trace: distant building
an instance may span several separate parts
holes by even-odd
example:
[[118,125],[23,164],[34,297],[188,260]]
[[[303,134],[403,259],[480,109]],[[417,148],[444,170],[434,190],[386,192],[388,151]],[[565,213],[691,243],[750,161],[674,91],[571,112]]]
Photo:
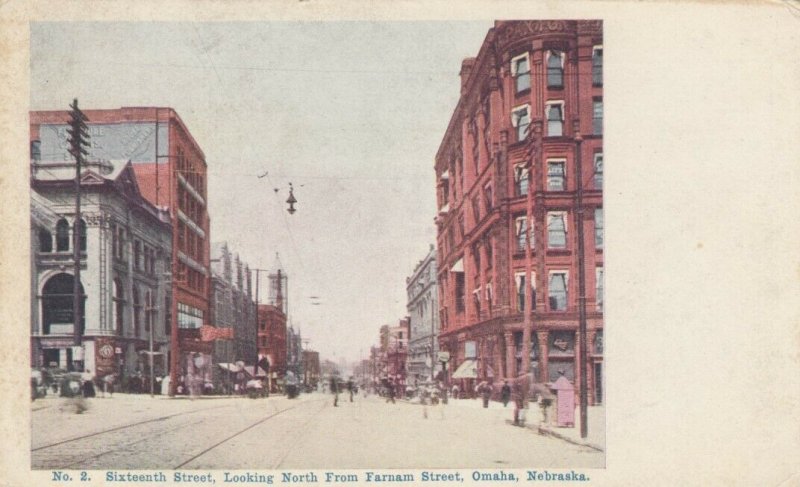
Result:
[[[141,390],[150,374],[149,359],[151,337],[154,356],[153,373],[158,377],[166,373],[169,347],[169,291],[162,276],[169,268],[171,245],[171,228],[168,214],[158,209],[143,197],[132,164],[127,160],[89,160],[84,163],[81,180],[81,222],[75,222],[75,163],[54,157],[51,152],[41,152],[37,141],[32,147],[31,172],[31,231],[32,253],[31,364],[37,367],[55,367],[71,370],[88,369],[99,376],[115,373],[133,390]],[[74,275],[72,238],[75,231],[80,231],[81,285],[84,296],[81,312],[82,347],[74,347],[73,290]]]
[[283,380],[287,370],[287,331],[286,316],[277,306],[262,304],[258,306],[258,354],[267,357],[270,366],[269,372],[273,385],[277,385],[279,380]]
[[249,266],[241,261],[238,255],[232,254],[227,243],[222,242],[212,245],[211,267],[212,271],[212,280],[211,319],[217,328],[233,328],[233,340],[218,340],[213,343],[214,382],[216,386],[231,383],[232,365],[241,362],[252,365],[256,360],[257,353],[256,338],[256,310]]
[[436,252],[432,244],[428,255],[418,263],[412,275],[406,279],[406,287],[408,299],[407,306],[409,317],[408,369],[409,380],[420,381],[434,378],[434,371],[437,364],[439,321]]
[[[516,377],[522,372],[522,341],[526,294],[533,298],[531,337],[532,372],[539,382],[553,382],[562,375],[578,384],[578,249],[576,236],[578,160],[582,167],[585,281],[588,334],[590,403],[602,402],[603,328],[603,41],[602,20],[544,20],[540,21],[499,21],[490,29],[476,57],[463,60],[461,70],[460,97],[436,155],[438,279],[440,302],[440,349],[450,352],[449,373],[470,388],[476,380]],[[526,266],[532,266],[531,282],[525,283]],[[528,214],[528,193],[532,198],[532,212]]]
[[408,351],[409,318],[400,319],[397,325],[387,327],[386,340],[385,365],[386,377],[392,381],[399,387],[407,385],[407,377],[406,362]]
[[302,338],[299,328],[297,331],[290,325],[287,330],[287,370],[292,371],[296,378],[300,378],[303,377],[303,365],[302,342]]
[[321,367],[320,363],[319,352],[310,350],[305,350],[302,352],[303,356],[303,383],[312,387],[316,387],[321,377]]

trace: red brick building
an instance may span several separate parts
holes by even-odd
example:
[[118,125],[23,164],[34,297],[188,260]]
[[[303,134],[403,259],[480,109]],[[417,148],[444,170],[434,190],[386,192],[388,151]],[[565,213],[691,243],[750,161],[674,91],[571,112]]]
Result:
[[268,357],[270,365],[269,373],[274,385],[276,379],[283,379],[287,369],[287,318],[280,306],[261,304],[258,307],[258,330],[257,335],[258,354]]
[[[169,107],[124,107],[119,109],[85,110],[91,146],[86,160],[130,160],[142,195],[157,208],[168,210],[173,227],[171,255],[160,255],[171,271],[171,292],[158,305],[169,308],[167,328],[171,337],[170,369],[172,379],[171,390],[174,394],[175,378],[183,377],[187,380],[211,380],[211,342],[200,342],[199,328],[209,324],[209,217],[207,209],[207,166],[203,152],[177,113]],[[69,119],[68,111],[31,111],[31,138],[39,140],[42,152],[47,152],[49,157],[63,157],[65,161],[72,160],[66,149],[66,125]],[[117,228],[118,238],[124,241],[129,230]]]
[[[531,338],[532,369],[539,382],[554,382],[561,374],[578,384],[578,259],[576,229],[577,166],[580,162],[583,192],[585,279],[589,362],[587,375],[591,403],[602,402],[603,264],[602,21],[540,21],[498,21],[488,33],[476,58],[464,59],[461,69],[461,95],[438,151],[435,166],[437,180],[440,319],[440,350],[450,352],[449,373],[458,377],[464,387],[472,387],[475,380],[517,377],[522,365],[522,336],[526,288],[530,290],[533,303]],[[532,287],[524,283],[529,257]]]

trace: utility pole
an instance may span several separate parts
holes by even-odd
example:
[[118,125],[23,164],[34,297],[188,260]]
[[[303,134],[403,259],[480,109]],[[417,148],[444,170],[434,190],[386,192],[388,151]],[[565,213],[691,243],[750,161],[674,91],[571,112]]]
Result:
[[83,324],[82,308],[83,300],[80,275],[81,255],[81,238],[86,239],[86,227],[81,218],[81,168],[84,158],[89,153],[86,149],[89,145],[89,136],[86,123],[88,119],[78,106],[78,101],[76,97],[71,105],[69,128],[67,130],[69,147],[68,152],[74,157],[76,169],[75,184],[75,215],[73,225],[73,257],[74,269],[73,292],[73,323],[74,345],[79,348],[82,344]]
[[522,290],[524,294],[522,344],[522,369],[520,374],[523,378],[522,394],[523,398],[523,410],[528,408],[530,384],[533,378],[530,374],[531,363],[530,359],[531,349],[531,333],[533,325],[533,319],[534,305],[532,291],[533,287],[532,278],[532,250],[534,246],[534,235],[533,226],[534,222],[533,199],[533,192],[535,188],[534,171],[537,151],[540,144],[541,126],[541,121],[537,119],[530,125],[534,128],[528,135],[530,145],[527,151],[528,184],[526,202],[525,277]]
[[588,433],[587,416],[588,405],[587,388],[587,334],[586,311],[585,280],[584,237],[583,225],[584,219],[582,173],[582,136],[580,132],[579,119],[573,121],[574,136],[576,144],[576,181],[577,185],[576,200],[576,216],[578,255],[578,278],[579,292],[578,296],[579,316],[579,346],[580,402],[581,438],[586,438]]

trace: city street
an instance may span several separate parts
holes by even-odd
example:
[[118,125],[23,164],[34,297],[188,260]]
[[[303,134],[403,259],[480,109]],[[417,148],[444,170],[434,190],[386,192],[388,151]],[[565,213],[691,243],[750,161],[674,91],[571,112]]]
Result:
[[513,410],[494,403],[490,409],[480,408],[476,400],[463,400],[427,408],[427,419],[424,406],[400,401],[391,405],[378,396],[359,397],[351,404],[346,393],[340,396],[339,407],[333,407],[332,395],[314,393],[290,400],[283,396],[255,400],[244,398],[169,399],[158,396],[116,394],[113,398],[94,398],[89,400],[89,409],[80,415],[65,407],[66,399],[49,396],[32,404],[32,469],[183,469],[410,468],[519,468],[527,467],[578,468],[604,468],[604,453],[535,434],[532,430],[508,425]]

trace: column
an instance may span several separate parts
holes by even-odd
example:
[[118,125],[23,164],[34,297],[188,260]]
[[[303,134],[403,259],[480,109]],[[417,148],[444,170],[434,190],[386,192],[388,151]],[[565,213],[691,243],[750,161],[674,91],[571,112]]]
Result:
[[506,331],[504,335],[506,347],[506,366],[505,377],[512,378],[516,377],[515,364],[513,333]]
[[540,377],[538,378],[541,383],[548,382],[549,373],[548,366],[548,346],[549,334],[547,330],[536,331],[539,347]]

